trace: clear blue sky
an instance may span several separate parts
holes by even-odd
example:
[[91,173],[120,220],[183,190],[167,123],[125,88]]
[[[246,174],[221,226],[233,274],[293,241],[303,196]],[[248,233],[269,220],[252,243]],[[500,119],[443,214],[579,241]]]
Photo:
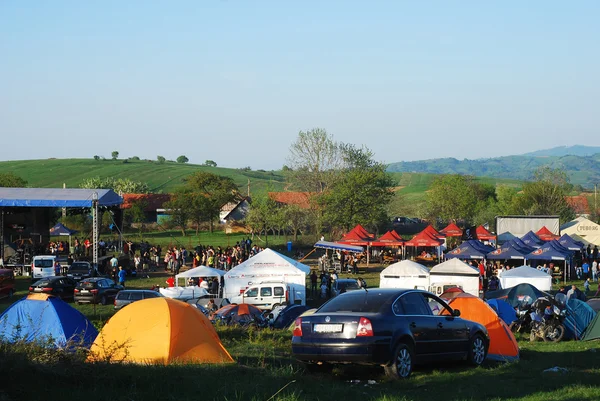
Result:
[[225,167],[281,168],[299,130],[323,127],[337,140],[370,147],[379,161],[390,162],[438,157],[477,158],[515,154],[562,145],[600,145],[600,78],[600,1],[315,1],[203,0],[181,1],[40,1],[2,0],[0,8],[0,160],[105,156],[118,149],[122,157],[156,158],[160,154],[171,160],[184,153],[194,164],[210,159]]

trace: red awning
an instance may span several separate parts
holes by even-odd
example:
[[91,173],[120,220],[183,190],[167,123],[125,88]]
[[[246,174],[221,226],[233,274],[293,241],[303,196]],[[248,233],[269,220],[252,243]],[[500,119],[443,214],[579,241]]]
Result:
[[375,237],[374,235],[369,233],[362,225],[358,224],[349,232],[351,232],[353,231],[359,234],[362,238],[367,239],[374,239]]
[[439,237],[444,237],[444,235],[437,231],[432,225],[428,225],[423,231],[426,232],[434,237],[441,238]]
[[402,246],[405,241],[394,231],[388,231],[378,239],[370,243],[371,246],[383,247],[388,246],[393,247],[398,246]]
[[441,230],[440,229],[440,233],[445,235],[447,237],[461,237],[463,233],[463,230],[458,227],[455,223],[450,223],[448,226]]

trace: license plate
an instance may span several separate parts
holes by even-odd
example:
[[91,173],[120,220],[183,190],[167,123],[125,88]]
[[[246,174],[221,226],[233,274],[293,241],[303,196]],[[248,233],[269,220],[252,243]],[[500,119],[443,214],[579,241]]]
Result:
[[313,331],[317,333],[339,333],[343,331],[343,324],[315,324],[313,327]]
[[81,290],[80,293],[85,294],[90,292],[87,290]]
[[40,288],[36,288],[35,287],[34,292],[42,292],[42,289]]

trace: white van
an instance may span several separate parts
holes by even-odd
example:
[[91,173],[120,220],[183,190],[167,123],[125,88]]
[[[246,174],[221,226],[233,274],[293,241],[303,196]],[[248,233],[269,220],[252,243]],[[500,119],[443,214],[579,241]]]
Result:
[[34,256],[31,267],[32,267],[32,279],[35,280],[43,278],[55,276],[55,272],[54,265],[57,259],[56,256],[50,255],[40,255],[38,256]]
[[288,284],[282,281],[270,282],[263,282],[251,285],[242,293],[229,299],[230,303],[240,304],[244,303],[253,305],[260,309],[266,310],[270,310],[284,303],[290,303],[290,288]]

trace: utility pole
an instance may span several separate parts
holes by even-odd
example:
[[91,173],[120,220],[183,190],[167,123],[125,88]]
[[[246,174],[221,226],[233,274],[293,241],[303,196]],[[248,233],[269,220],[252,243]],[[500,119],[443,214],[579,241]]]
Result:
[[99,200],[97,192],[94,192],[92,196],[93,233],[93,265],[94,269],[98,269],[98,233],[99,229],[98,214],[98,204]]

